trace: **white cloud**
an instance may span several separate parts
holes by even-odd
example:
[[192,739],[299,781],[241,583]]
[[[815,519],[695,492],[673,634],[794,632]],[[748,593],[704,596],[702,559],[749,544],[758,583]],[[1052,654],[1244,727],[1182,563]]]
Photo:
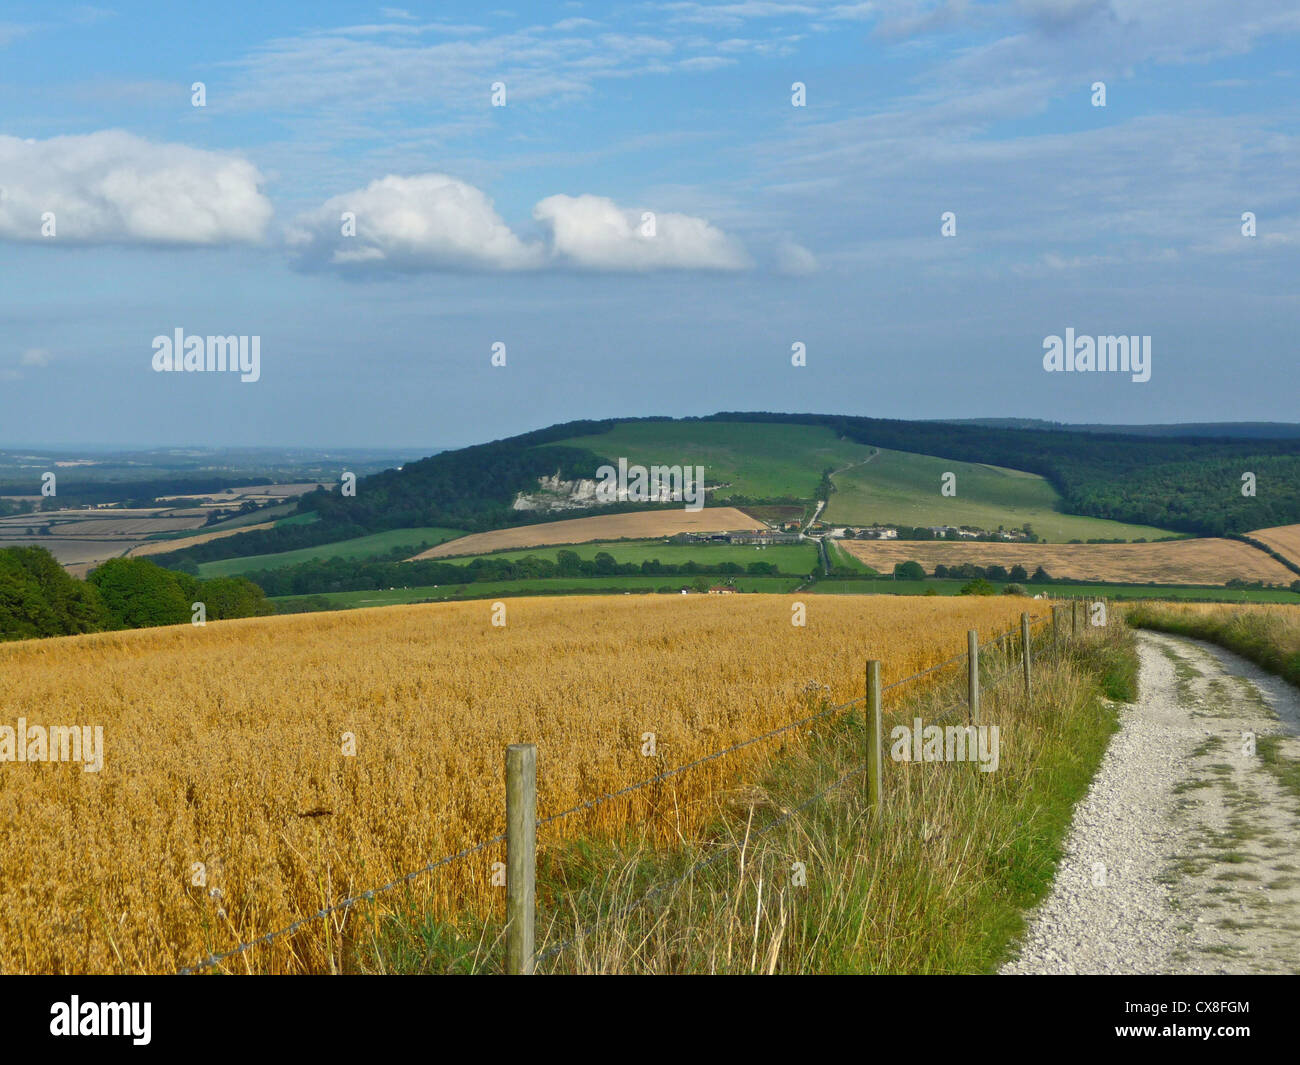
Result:
[[[461,268],[513,270],[540,266],[545,255],[539,245],[523,243],[497,214],[490,199],[480,190],[449,176],[435,173],[410,177],[390,176],[374,181],[364,189],[331,198],[319,208],[299,217],[287,233],[288,244],[299,253],[301,265],[395,270],[405,272]],[[356,236],[343,236],[341,217],[345,211],[355,215]]]
[[51,355],[48,350],[41,348],[31,348],[24,351],[20,357],[20,365],[32,367],[45,367],[49,365],[51,360]]
[[[643,220],[644,211],[622,208],[605,197],[554,195],[537,203],[532,216],[546,228],[549,242],[528,242],[517,236],[495,210],[490,199],[478,188],[441,173],[408,177],[388,176],[361,189],[331,198],[320,207],[297,218],[286,232],[286,241],[304,268],[331,268],[345,273],[414,272],[461,269],[526,270],[548,266],[613,271],[645,271],[667,269],[737,270],[750,265],[739,244],[702,218],[676,213],[655,213],[652,233]],[[345,212],[355,215],[355,235],[343,236]]]
[[746,254],[731,238],[701,218],[675,213],[654,212],[653,235],[647,235],[644,211],[621,208],[606,197],[554,195],[537,203],[532,216],[550,228],[553,256],[583,268],[614,271],[672,269],[738,270],[750,265]]
[[[272,207],[259,188],[263,178],[254,166],[238,156],[175,144],[151,142],[120,130],[39,140],[0,136],[0,172],[5,175],[0,204],[0,239],[46,242],[52,244],[135,243],[178,245],[210,245],[260,241],[271,216]],[[49,211],[55,215],[55,237],[42,236],[42,215]]]

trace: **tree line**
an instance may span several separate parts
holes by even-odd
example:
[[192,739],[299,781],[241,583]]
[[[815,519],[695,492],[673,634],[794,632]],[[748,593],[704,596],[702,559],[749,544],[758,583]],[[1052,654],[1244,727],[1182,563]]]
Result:
[[575,551],[559,550],[556,560],[534,556],[512,560],[487,556],[462,564],[433,559],[405,562],[389,560],[317,559],[295,565],[246,574],[271,597],[337,592],[467,584],[475,582],[610,576],[781,576],[778,564],[768,562],[703,564],[692,560],[679,564],[663,563],[656,559],[621,563],[606,552],[598,552],[593,559],[582,559]]

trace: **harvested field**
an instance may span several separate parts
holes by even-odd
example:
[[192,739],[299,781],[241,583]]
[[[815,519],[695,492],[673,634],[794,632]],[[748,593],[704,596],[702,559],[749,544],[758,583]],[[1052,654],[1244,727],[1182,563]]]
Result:
[[500,550],[584,543],[592,541],[665,537],[684,532],[709,532],[755,530],[766,528],[762,523],[733,507],[706,507],[696,512],[682,509],[602,515],[519,527],[469,535],[440,545],[416,556],[413,560],[487,553]]
[[1111,582],[1218,585],[1232,579],[1289,585],[1296,575],[1260,550],[1238,541],[1215,538],[1205,538],[1142,544],[1033,544],[930,541],[840,541],[843,548],[876,570],[889,571],[898,562],[917,560],[929,574],[939,563],[950,567],[963,564],[1022,566],[1032,574],[1040,565],[1054,578]]
[[[791,596],[507,599],[505,627],[493,627],[491,602],[458,603],[242,620],[21,642],[0,646],[0,670],[6,678],[5,724],[102,726],[102,767],[91,773],[72,762],[5,762],[0,779],[0,970],[7,973],[167,972],[305,918],[301,930],[221,964],[228,971],[323,971],[341,938],[369,934],[368,915],[359,907],[325,921],[305,919],[349,894],[381,886],[441,856],[492,838],[503,828],[503,748],[508,742],[535,741],[539,752],[539,814],[545,817],[862,694],[864,659],[879,655],[886,684],[961,652],[970,627],[985,640],[1014,627],[1027,603],[1020,598],[942,599],[845,596],[808,603],[806,628],[791,625]],[[799,729],[694,768],[667,783],[556,822],[539,834],[543,851],[566,838],[632,831],[667,841],[702,828],[729,787],[785,746],[801,742]],[[488,912],[502,903],[489,881],[502,849],[495,844],[378,897],[378,907]],[[655,756],[642,754],[647,731],[656,735]]]
[[267,530],[274,527],[273,521],[187,537],[144,543],[127,552],[127,557],[142,557],[152,555],[164,554],[242,533],[253,531]]
[[201,527],[205,518],[201,516],[186,517],[126,519],[97,518],[52,526],[50,535],[89,539],[121,538],[125,539],[138,538],[156,533],[181,531]]
[[1247,535],[1264,543],[1292,562],[1300,564],[1300,524],[1268,528],[1252,531]]

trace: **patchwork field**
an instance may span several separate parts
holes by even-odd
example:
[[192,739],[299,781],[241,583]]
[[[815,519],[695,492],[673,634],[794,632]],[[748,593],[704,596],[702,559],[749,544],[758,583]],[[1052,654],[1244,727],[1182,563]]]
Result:
[[413,557],[422,559],[484,554],[507,549],[576,544],[602,540],[637,539],[665,537],[684,532],[708,532],[754,530],[764,528],[762,523],[735,508],[727,507],[706,507],[697,511],[678,509],[603,515],[477,533],[447,542]]
[[1267,545],[1292,562],[1300,564],[1300,525],[1289,525],[1256,530],[1247,534]]
[[[792,627],[789,596],[510,599],[504,627],[492,627],[490,602],[460,603],[221,622],[0,645],[8,724],[102,726],[103,766],[97,773],[70,762],[5,762],[0,786],[0,972],[167,972],[310,915],[347,894],[373,888],[502,830],[502,748],[522,739],[539,744],[539,812],[543,817],[801,717],[823,704],[860,696],[864,658],[880,656],[886,684],[961,651],[969,627],[987,639],[1016,625],[1025,600],[828,597],[808,603],[807,627]],[[542,851],[561,837],[641,827],[669,836],[696,829],[715,807],[719,791],[772,751],[761,743],[646,791],[544,829]],[[501,904],[489,881],[499,846],[417,878],[378,904],[490,909]],[[306,921],[300,930],[223,965],[229,970],[302,971],[324,966],[324,936],[348,938],[361,918],[354,910],[345,921]],[[656,757],[641,755],[647,731],[657,736]]]
[[961,564],[1023,566],[1032,574],[1041,565],[1052,577],[1127,583],[1222,584],[1232,579],[1289,585],[1296,575],[1261,551],[1238,541],[1213,538],[1204,538],[1142,544],[1060,545],[931,541],[901,542],[877,541],[843,541],[842,548],[876,570],[889,571],[898,562],[917,560],[929,574],[937,564],[952,566]]
[[209,532],[187,537],[147,542],[134,547],[127,553],[128,557],[141,557],[168,553],[246,532],[264,530],[274,528],[275,522],[263,522],[230,529]]
[[[237,575],[298,564],[316,559],[345,558],[365,558],[383,555],[397,547],[415,548],[424,543],[436,544],[462,535],[464,530],[435,527],[420,527],[385,531],[351,539],[297,550],[213,561],[199,564],[199,575],[204,578]],[[232,530],[241,533],[248,529]]]

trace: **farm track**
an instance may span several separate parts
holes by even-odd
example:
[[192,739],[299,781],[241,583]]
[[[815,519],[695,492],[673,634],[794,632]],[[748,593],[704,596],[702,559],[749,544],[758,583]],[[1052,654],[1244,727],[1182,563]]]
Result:
[[1296,973],[1300,966],[1300,801],[1259,757],[1243,750],[1243,733],[1277,737],[1280,754],[1300,758],[1300,692],[1218,646],[1143,631],[1138,637],[1141,660],[1141,701],[1121,711],[1121,726],[1085,799],[1080,802],[1051,894],[1033,916],[1018,956],[1000,970],[1007,974],[1138,973],[1215,974]]

